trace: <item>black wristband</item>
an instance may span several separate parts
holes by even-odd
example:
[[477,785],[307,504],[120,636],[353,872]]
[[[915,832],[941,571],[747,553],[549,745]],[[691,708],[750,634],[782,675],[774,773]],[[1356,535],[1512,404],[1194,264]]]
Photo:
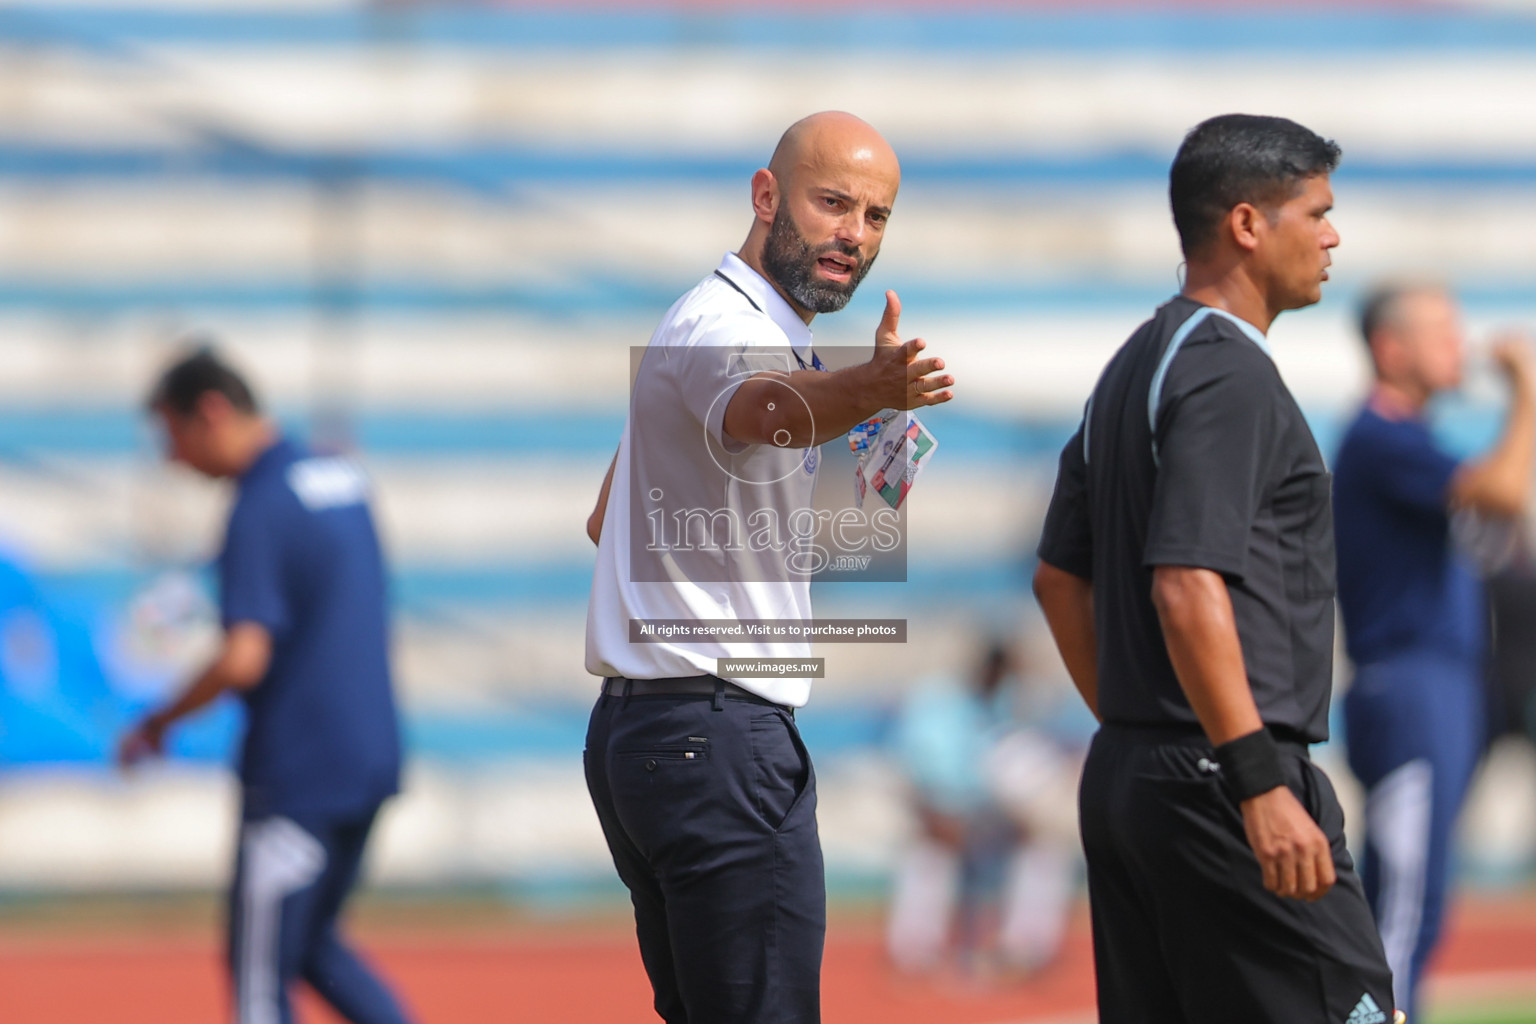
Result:
[[1215,752],[1222,778],[1239,801],[1246,800],[1285,784],[1278,748],[1268,729],[1261,728],[1254,732],[1217,746]]

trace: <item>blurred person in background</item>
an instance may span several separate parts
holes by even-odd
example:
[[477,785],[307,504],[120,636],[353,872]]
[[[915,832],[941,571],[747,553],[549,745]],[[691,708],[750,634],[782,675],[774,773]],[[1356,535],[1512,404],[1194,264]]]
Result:
[[206,347],[182,358],[164,372],[147,403],[164,428],[171,458],[207,477],[234,480],[238,487],[218,565],[223,642],[218,653],[169,704],[147,716],[120,744],[119,759],[126,766],[163,751],[168,728],[228,692],[240,696],[246,708],[246,727],[239,763],[242,803],[237,855],[228,908],[228,956],[237,1024],[291,1024],[290,987],[301,978],[353,1024],[405,1024],[406,1016],[386,985],[342,940],[337,919],[358,875],[368,837],[382,803],[399,789],[400,733],[391,683],[385,570],[368,503],[367,481],[355,462],[317,454],[280,433],[239,375]]
[[914,972],[939,967],[953,948],[964,966],[983,972],[994,968],[1005,976],[1027,975],[1049,964],[1059,952],[1074,894],[1078,860],[1075,797],[1077,779],[1092,720],[1076,700],[1069,709],[1046,700],[1039,681],[1019,677],[1017,658],[1007,645],[995,641],[986,647],[969,679],[935,678],[916,687],[900,707],[891,750],[905,779],[916,830],[898,861],[887,933],[888,952],[897,967]]
[[1514,338],[1500,339],[1491,354],[1510,385],[1511,402],[1502,434],[1486,455],[1462,461],[1439,447],[1425,414],[1431,398],[1461,385],[1466,349],[1457,304],[1446,288],[1428,283],[1380,286],[1364,302],[1360,327],[1375,371],[1371,393],[1344,437],[1335,464],[1335,512],[1338,542],[1339,596],[1347,649],[1356,671],[1343,703],[1349,764],[1366,789],[1363,878],[1394,975],[1395,996],[1412,1018],[1421,971],[1439,936],[1450,877],[1455,822],[1486,740],[1486,606],[1478,566],[1458,541],[1459,526],[1475,526],[1476,520],[1516,520],[1526,509],[1536,437],[1533,366],[1528,346]]

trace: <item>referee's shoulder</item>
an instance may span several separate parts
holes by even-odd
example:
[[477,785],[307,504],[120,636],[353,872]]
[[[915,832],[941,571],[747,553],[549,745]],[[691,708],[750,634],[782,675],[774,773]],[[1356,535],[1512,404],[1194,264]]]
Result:
[[1222,316],[1209,316],[1193,330],[1185,341],[1180,354],[1188,354],[1191,358],[1188,362],[1197,362],[1213,368],[1219,367],[1232,371],[1257,374],[1266,379],[1279,379],[1278,372],[1271,357],[1237,325]]
[[1267,406],[1285,391],[1284,382],[1269,355],[1235,325],[1220,317],[1210,317],[1190,333],[1172,359],[1162,384],[1162,397],[1185,396],[1215,388],[1240,396],[1242,402]]

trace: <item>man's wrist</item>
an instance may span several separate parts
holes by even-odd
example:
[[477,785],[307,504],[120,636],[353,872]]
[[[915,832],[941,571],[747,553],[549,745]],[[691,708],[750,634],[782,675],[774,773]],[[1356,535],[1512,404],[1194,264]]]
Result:
[[1239,802],[1253,798],[1285,784],[1284,773],[1277,745],[1268,730],[1262,728],[1215,747],[1215,754],[1223,780]]
[[861,422],[881,412],[886,406],[879,393],[879,380],[873,360],[850,367],[846,371],[852,378],[852,386],[850,390],[853,396],[858,418],[857,422]]

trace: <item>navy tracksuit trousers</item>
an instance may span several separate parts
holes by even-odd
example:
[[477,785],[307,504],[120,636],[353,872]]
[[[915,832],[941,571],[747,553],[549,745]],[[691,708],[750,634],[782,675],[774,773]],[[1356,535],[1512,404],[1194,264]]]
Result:
[[1452,871],[1452,846],[1456,821],[1485,742],[1486,712],[1481,660],[1426,652],[1407,652],[1387,660],[1360,665],[1344,701],[1346,743],[1351,768],[1366,789],[1365,832],[1362,877],[1393,973],[1397,1004],[1414,1021],[1417,986],[1424,966],[1439,937]]
[[337,919],[357,877],[377,807],[353,816],[275,815],[242,821],[235,877],[230,893],[228,950],[237,1024],[293,1024],[290,990],[294,982],[302,978],[344,1018],[356,1024],[406,1024],[407,1019],[383,981],[342,941]]

